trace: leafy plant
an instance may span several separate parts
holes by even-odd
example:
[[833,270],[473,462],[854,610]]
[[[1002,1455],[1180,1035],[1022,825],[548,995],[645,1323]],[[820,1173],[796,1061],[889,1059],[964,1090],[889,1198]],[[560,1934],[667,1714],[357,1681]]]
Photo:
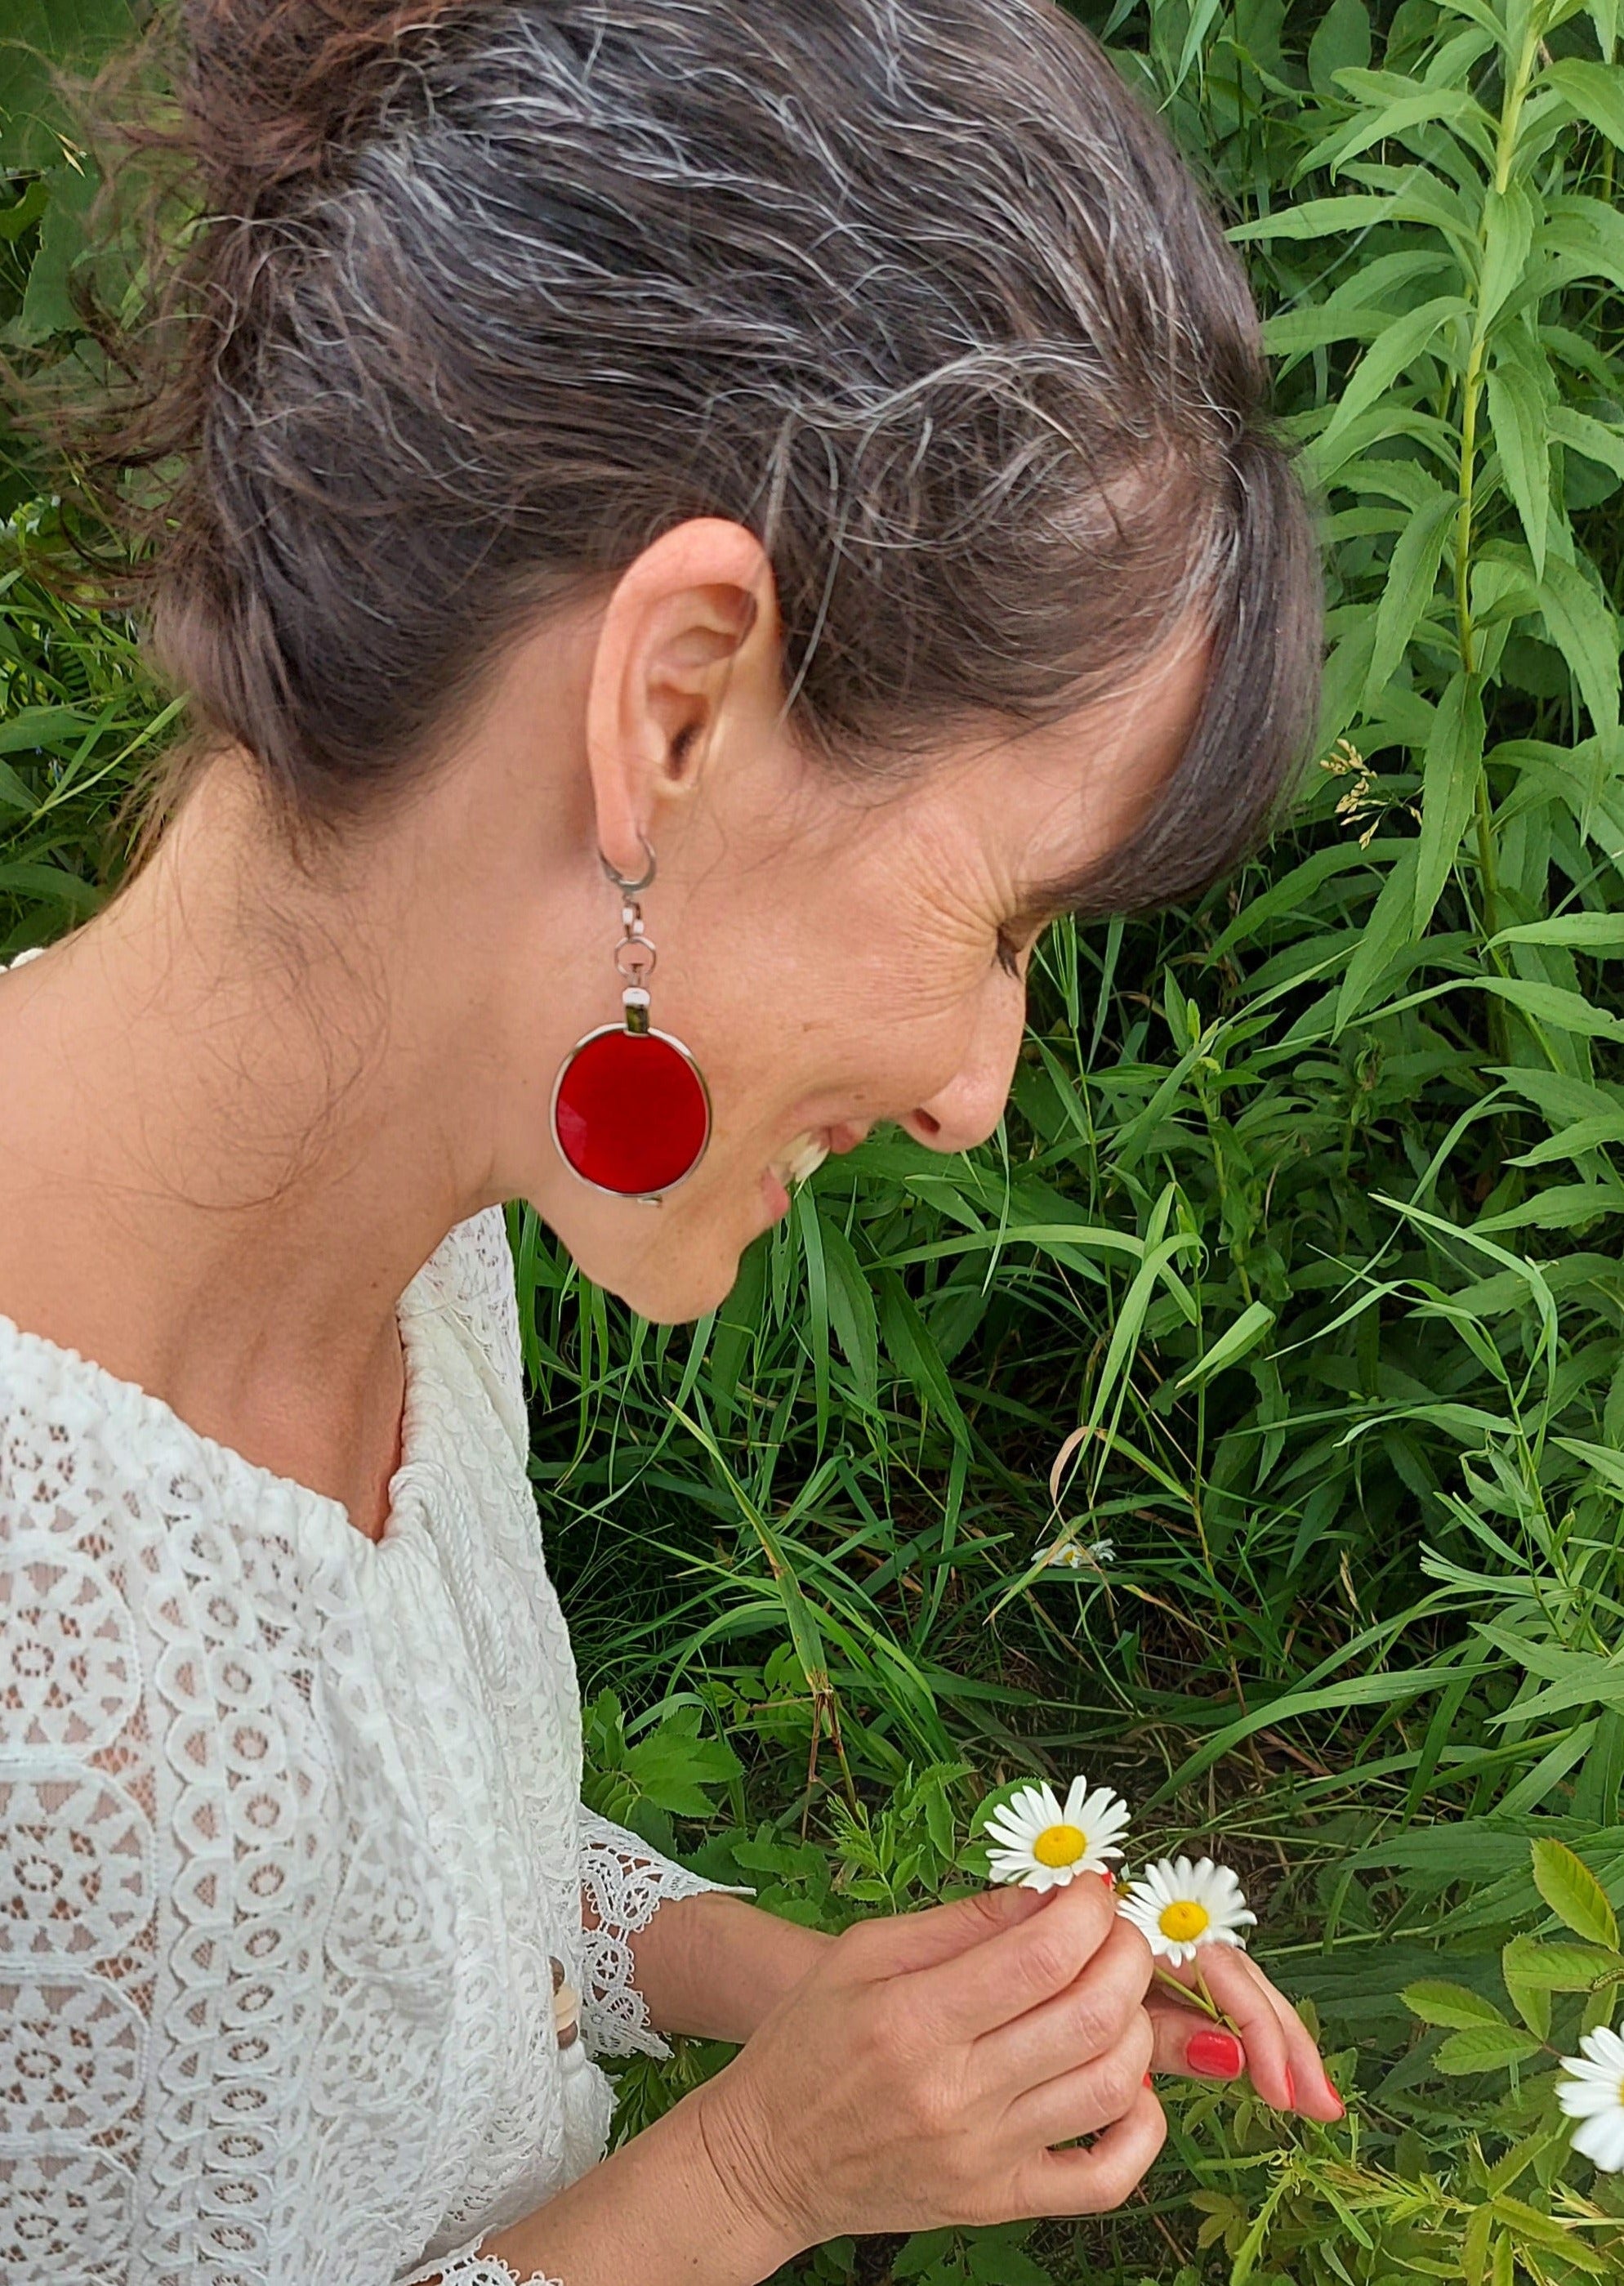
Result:
[[[1169,2088],[1169,2152],[1128,2210],[1094,2224],[822,2249],[797,2274],[875,2286],[887,2276],[1362,2286],[1419,2275],[1498,2286],[1620,2274],[1624,2202],[1570,2151],[1552,2109],[1552,2058],[1618,2000],[1616,1913],[1624,1902],[1624,762],[1618,674],[1624,469],[1624,83],[1613,0],[1092,0],[1084,13],[1210,181],[1265,305],[1282,411],[1323,507],[1332,634],[1320,741],[1290,820],[1267,852],[1193,910],[1047,940],[1009,1119],[992,1146],[951,1160],[887,1134],[819,1171],[714,1314],[692,1328],[649,1328],[583,1283],[526,1208],[510,1209],[548,1557],[572,1611],[599,1805],[815,1926],[933,1901],[978,1878],[976,1805],[1010,1779],[1086,1770],[1131,1799],[1143,1849],[1220,1842],[1263,1916],[1256,1949],[1327,2035],[1351,2116],[1335,2131],[1282,2124],[1235,2089]],[[9,526],[0,583],[0,951],[43,940],[89,911],[120,864],[119,795],[172,726],[124,628],[56,603],[37,576],[59,515],[43,484]],[[636,2126],[726,2053],[690,2045],[664,2070],[636,2059],[622,2077],[622,2124]],[[61,163],[4,148],[20,204]],[[39,259],[38,211],[6,242]]]

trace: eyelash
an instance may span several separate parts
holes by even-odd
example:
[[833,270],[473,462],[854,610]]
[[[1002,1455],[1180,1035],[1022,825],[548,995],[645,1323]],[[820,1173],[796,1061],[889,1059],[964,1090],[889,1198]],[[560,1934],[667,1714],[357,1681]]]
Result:
[[997,958],[999,965],[1007,975],[1017,981],[1021,981],[1020,950],[1005,933],[999,930],[997,942]]

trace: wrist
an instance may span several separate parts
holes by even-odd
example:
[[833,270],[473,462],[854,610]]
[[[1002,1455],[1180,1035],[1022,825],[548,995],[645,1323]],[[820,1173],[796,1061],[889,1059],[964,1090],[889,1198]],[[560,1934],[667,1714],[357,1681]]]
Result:
[[680,2132],[688,2142],[691,2177],[706,2203],[713,2206],[729,2243],[737,2246],[752,2279],[765,2279],[824,2235],[800,2209],[792,2185],[777,2182],[769,2135],[737,2101],[729,2068],[688,2095],[659,2124]]
[[637,1981],[659,2030],[743,2044],[783,1998],[814,1967],[833,1938],[783,1919],[735,1896],[708,1892],[664,1905],[634,1941]]

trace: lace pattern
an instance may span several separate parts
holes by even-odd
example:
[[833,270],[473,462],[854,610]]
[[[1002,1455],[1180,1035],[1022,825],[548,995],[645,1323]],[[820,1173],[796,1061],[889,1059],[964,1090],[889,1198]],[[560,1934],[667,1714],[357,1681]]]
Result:
[[652,2027],[643,1997],[636,1987],[631,1939],[647,1926],[662,1904],[726,1888],[665,1859],[631,1832],[604,1817],[583,1809],[581,1871],[583,1897],[598,1925],[583,1930],[582,2035],[589,2057],[640,2053],[661,2059],[671,2055],[669,2046]]
[[559,2059],[550,1959],[564,1962],[601,2053],[660,2052],[631,1978],[629,1939],[665,1899],[708,1887],[621,1831],[591,1820],[587,1887],[604,1927],[583,1932],[579,1696],[564,1620],[545,1567],[529,1478],[512,1281],[499,1210],[454,1230],[401,1299],[408,1403],[387,1530],[374,1545],[339,1505],[198,1434],[152,1395],[0,1317],[0,2275],[8,2286],[376,2286],[460,2259],[459,2286],[492,2286],[468,2266],[470,2246],[551,2198],[603,2155],[613,2092],[580,2048]]
[[439,2274],[441,2286],[564,2286],[564,2282],[534,2272],[521,2281],[518,2273],[501,2258],[475,2252],[445,2267]]

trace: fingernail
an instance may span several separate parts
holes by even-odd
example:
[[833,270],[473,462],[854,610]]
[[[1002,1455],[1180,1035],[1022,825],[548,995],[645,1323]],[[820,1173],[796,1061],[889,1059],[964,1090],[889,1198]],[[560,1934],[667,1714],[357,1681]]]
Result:
[[1100,1879],[1108,1890],[1114,1890],[1115,1885],[1115,1876],[1112,1871],[1108,1868],[1100,1871],[1099,1874]]
[[1339,2120],[1345,2116],[1346,2108],[1335,2087],[1327,2077],[1325,2082],[1327,2093],[1330,2100],[1336,2106],[1336,2118]]
[[1192,2070],[1203,2076],[1228,2078],[1239,2077],[1244,2067],[1244,2053],[1239,2040],[1231,2033],[1213,2029],[1204,2029],[1191,2037],[1186,2048],[1186,2060]]
[[1151,2087],[1153,2084],[1153,2078],[1151,2073],[1147,2071],[1143,2076],[1143,2085],[1147,2087]]
[[1297,2097],[1294,2077],[1289,2065],[1285,2071],[1288,2102],[1288,2109],[1297,2109]]

